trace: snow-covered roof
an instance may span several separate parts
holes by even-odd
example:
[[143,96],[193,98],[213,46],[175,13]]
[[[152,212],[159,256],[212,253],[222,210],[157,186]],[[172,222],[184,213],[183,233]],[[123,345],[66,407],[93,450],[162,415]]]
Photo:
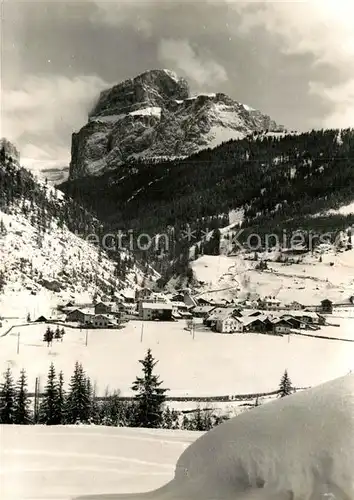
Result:
[[68,314],[71,314],[76,311],[81,313],[85,315],[94,315],[94,311],[91,309],[81,309],[77,308],[75,309],[70,311]]
[[315,312],[309,312],[301,310],[291,310],[284,312],[280,317],[291,316],[296,318],[307,317],[315,319],[318,319],[319,315]]
[[288,324],[290,326],[291,324],[292,323],[288,322],[286,318],[282,317],[283,318],[276,318],[271,320],[272,323],[276,325],[277,324],[284,322]]
[[184,308],[189,307],[183,302],[177,301],[173,301],[175,302],[172,302],[172,306],[177,307],[182,307]]
[[260,321],[262,322],[267,320],[268,318],[269,320],[268,316],[263,314],[263,315],[252,317],[242,317],[238,319],[243,323],[244,327],[245,326],[249,325],[255,322]]
[[171,303],[159,302],[143,302],[142,304],[142,308],[145,309],[165,310],[172,310],[172,305]]
[[212,311],[211,315],[206,319],[210,320],[223,320],[225,319],[234,313],[236,309],[232,307],[233,308],[226,308],[222,307],[224,308],[216,308],[216,309]]
[[193,309],[193,313],[207,313],[212,312],[215,308],[215,306],[209,305],[205,305],[203,306],[195,306]]

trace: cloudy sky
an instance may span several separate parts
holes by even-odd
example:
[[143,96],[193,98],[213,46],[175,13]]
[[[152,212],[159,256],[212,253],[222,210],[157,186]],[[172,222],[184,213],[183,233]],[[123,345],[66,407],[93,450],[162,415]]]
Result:
[[1,62],[1,134],[14,141],[28,165],[46,166],[66,164],[70,161],[71,133],[86,123],[88,111],[101,89],[152,68],[168,68],[187,78],[193,91],[224,92],[239,101],[261,110],[290,129],[304,130],[325,127],[354,127],[354,1],[338,0],[240,2],[236,0],[159,0],[82,1],[28,0],[5,0],[1,4],[2,31]]

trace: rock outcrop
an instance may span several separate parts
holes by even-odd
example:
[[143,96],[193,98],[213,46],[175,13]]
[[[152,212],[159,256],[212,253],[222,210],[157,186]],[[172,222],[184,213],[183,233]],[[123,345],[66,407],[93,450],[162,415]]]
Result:
[[221,93],[191,96],[187,81],[168,70],[151,70],[102,92],[96,104],[89,115],[89,121],[78,133],[74,133],[72,139],[72,155],[69,177],[73,179],[88,175],[99,175],[108,170],[113,169],[125,162],[139,158],[158,158],[185,157],[209,147],[214,147],[228,140],[242,138],[254,132],[269,131],[282,131],[283,127],[276,124],[269,116],[240,103]]

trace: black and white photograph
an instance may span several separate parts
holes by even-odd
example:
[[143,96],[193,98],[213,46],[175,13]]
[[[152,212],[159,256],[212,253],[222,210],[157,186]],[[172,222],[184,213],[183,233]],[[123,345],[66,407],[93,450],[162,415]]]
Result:
[[354,142],[354,3],[350,0],[0,0],[0,500],[354,500]]

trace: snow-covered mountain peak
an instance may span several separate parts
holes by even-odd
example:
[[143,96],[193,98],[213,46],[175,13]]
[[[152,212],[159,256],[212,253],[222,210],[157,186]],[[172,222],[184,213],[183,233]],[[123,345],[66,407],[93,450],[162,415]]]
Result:
[[73,134],[72,143],[72,155],[69,178],[73,179],[88,175],[99,175],[108,170],[112,170],[127,161],[139,158],[167,158],[186,157],[203,149],[216,146],[232,139],[239,139],[255,132],[284,130],[282,126],[278,126],[270,117],[221,93],[203,93],[192,96],[187,81],[168,70],[155,69],[146,72],[103,91],[90,114],[88,123],[77,133]]

